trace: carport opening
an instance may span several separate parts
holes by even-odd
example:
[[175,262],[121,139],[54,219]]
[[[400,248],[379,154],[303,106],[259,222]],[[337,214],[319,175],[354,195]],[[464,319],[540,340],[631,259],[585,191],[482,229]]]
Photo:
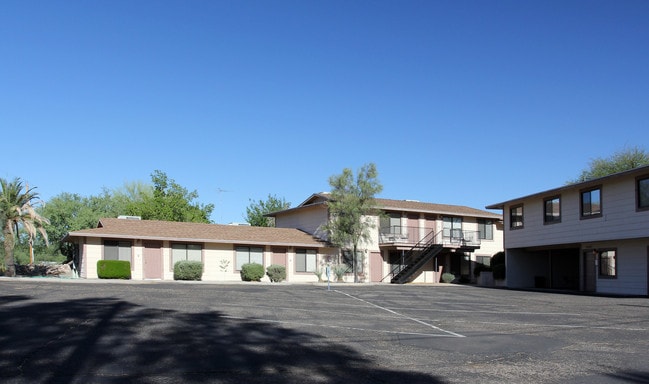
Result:
[[517,252],[515,263],[518,265],[517,272],[521,273],[522,275],[520,280],[523,286],[532,287],[540,289],[579,290],[580,263],[579,261],[580,253],[579,248],[562,248],[558,249],[545,249],[530,251]]

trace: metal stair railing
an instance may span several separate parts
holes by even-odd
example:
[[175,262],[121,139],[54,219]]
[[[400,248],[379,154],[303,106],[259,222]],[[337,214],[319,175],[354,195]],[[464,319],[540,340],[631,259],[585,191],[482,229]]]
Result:
[[433,244],[420,253],[413,263],[409,264],[396,275],[391,279],[391,283],[402,284],[406,283],[412,280],[412,277],[427,263],[443,250],[443,245],[439,244]]
[[416,262],[419,257],[424,253],[436,246],[442,243],[437,239],[442,235],[442,231],[435,233],[431,231],[402,256],[399,264],[395,265],[388,274],[380,280],[383,281],[390,276],[391,280],[395,277],[410,265]]

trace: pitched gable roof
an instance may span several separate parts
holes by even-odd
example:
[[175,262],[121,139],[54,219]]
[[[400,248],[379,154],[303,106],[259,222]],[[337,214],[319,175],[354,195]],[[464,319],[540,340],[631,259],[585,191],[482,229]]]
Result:
[[[465,206],[442,204],[430,203],[411,200],[394,200],[390,199],[376,198],[375,200],[379,208],[387,211],[392,210],[405,212],[439,214],[446,215],[466,216],[502,220],[502,215],[495,213]],[[326,192],[322,192],[313,194],[302,203],[299,206],[285,210],[271,213],[267,215],[273,217],[284,212],[294,211],[304,207],[325,204],[330,198],[330,194]]]
[[437,214],[448,215],[465,216],[496,219],[502,219],[501,215],[494,213],[465,206],[443,204],[431,203],[409,200],[394,200],[377,198],[376,200],[379,207],[384,210],[395,210],[407,212],[413,212]]
[[146,220],[134,220],[110,218],[105,218],[100,220],[96,228],[70,232],[64,240],[68,240],[77,237],[88,237],[176,241],[233,244],[261,244],[295,246],[322,247],[327,245],[310,235],[297,229],[226,225],[197,223],[177,222]]

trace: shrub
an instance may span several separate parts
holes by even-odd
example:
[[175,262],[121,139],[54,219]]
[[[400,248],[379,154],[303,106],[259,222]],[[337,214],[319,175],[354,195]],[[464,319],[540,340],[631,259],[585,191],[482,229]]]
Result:
[[240,273],[243,281],[255,281],[259,282],[264,275],[264,269],[261,264],[253,263],[250,263],[242,265]]
[[454,279],[455,281],[455,275],[451,273],[443,273],[442,276],[442,281],[445,283],[451,283]]
[[493,273],[493,278],[500,280],[505,279],[506,275],[505,258],[505,252],[497,252],[491,259],[491,266]]
[[337,282],[344,282],[344,277],[348,270],[348,266],[345,264],[340,264],[332,266],[332,270],[335,275],[337,279]]
[[286,267],[282,265],[273,264],[268,267],[267,270],[266,274],[267,274],[271,282],[280,282],[286,279]]
[[317,277],[318,278],[318,282],[322,282],[324,281],[322,277],[322,276],[324,272],[322,268],[318,268],[314,273]]
[[480,275],[480,273],[484,271],[489,272],[492,270],[491,267],[485,265],[481,263],[477,263],[474,268],[473,273],[476,278]]
[[198,261],[192,261],[182,260],[184,261],[179,261],[174,264],[174,280],[185,280],[200,281],[202,277],[203,271],[203,264]]
[[97,263],[97,274],[100,279],[131,279],[131,272],[130,261],[114,260],[99,260]]

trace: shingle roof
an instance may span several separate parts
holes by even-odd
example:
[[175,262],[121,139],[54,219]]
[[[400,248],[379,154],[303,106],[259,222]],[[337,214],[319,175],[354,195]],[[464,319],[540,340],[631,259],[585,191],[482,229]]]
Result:
[[323,247],[327,245],[310,235],[297,229],[210,224],[145,220],[136,220],[109,218],[100,219],[98,227],[96,228],[70,232],[66,239],[78,237],[125,238],[131,239],[154,240],[187,241],[230,244],[235,243],[317,247]]
[[[390,199],[376,198],[375,200],[379,208],[383,210],[393,210],[407,212],[465,216],[502,220],[502,215],[495,213],[465,206],[442,204],[430,203],[411,200],[394,200]],[[320,192],[312,195],[299,206],[285,210],[271,213],[266,216],[275,217],[279,214],[286,212],[298,210],[304,207],[319,204],[325,204],[324,200],[329,200],[330,194],[326,192]]]
[[441,214],[476,217],[485,218],[500,219],[503,217],[499,214],[464,206],[431,203],[409,200],[395,200],[376,198],[377,205],[382,209],[387,210],[396,210],[408,212],[415,212]]

